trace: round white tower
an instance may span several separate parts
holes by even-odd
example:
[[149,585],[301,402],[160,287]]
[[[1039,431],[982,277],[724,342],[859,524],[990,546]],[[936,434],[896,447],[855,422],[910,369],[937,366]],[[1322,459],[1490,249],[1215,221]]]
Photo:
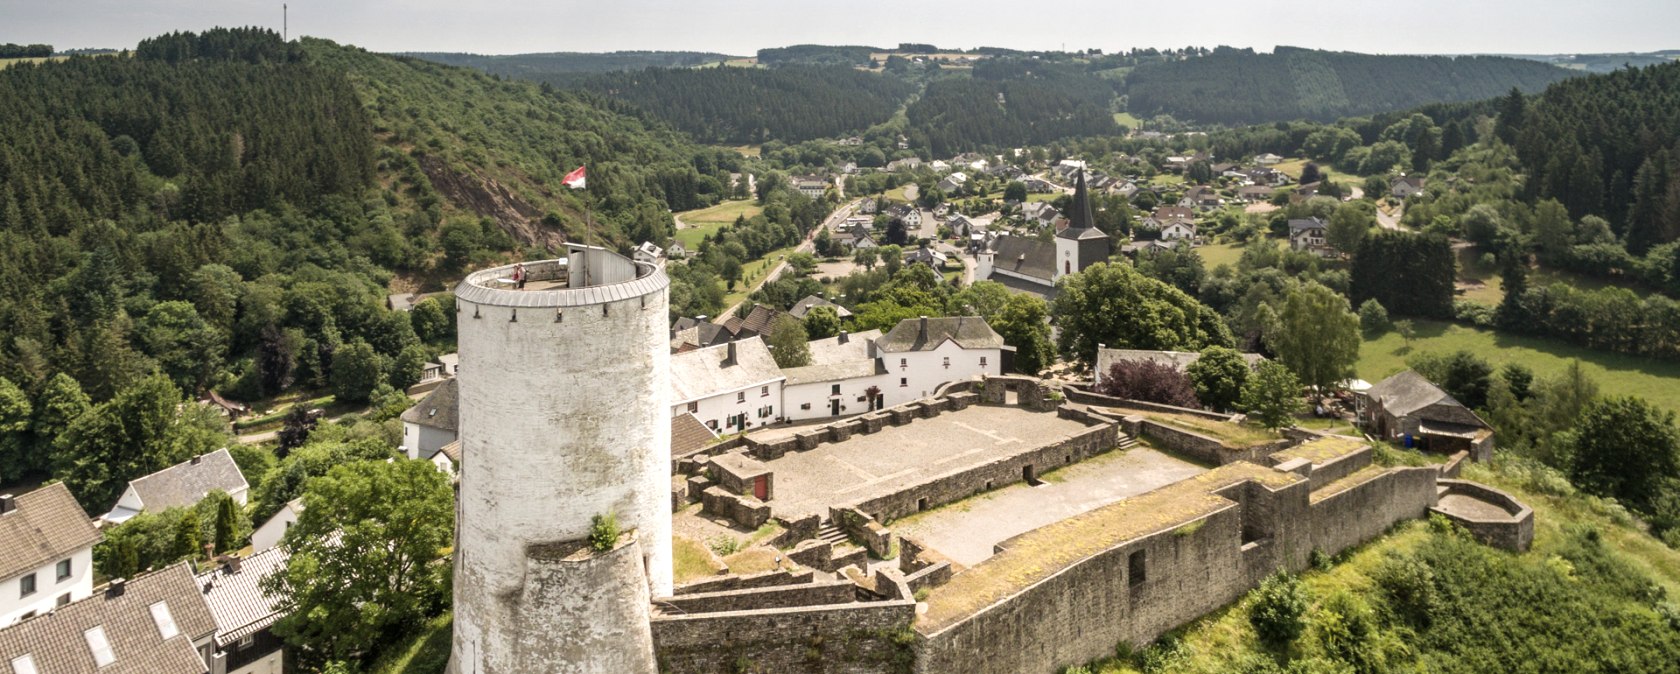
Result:
[[[474,272],[457,286],[459,421],[462,456],[455,557],[453,671],[462,674],[504,674],[516,672],[655,672],[649,617],[649,596],[668,596],[672,589],[668,305],[668,278],[661,266],[635,262],[600,248],[570,244],[567,259],[527,264],[524,288],[513,282],[513,266]],[[622,529],[636,532],[611,553],[593,554],[585,544],[594,515],[613,513]]]

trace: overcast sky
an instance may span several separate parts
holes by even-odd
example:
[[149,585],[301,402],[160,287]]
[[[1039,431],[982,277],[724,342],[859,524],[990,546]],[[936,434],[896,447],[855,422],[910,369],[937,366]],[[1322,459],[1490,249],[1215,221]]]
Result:
[[[551,51],[688,50],[750,55],[759,48],[802,43],[892,45],[902,42],[932,43],[945,47],[995,46],[1034,50],[1227,45],[1268,50],[1277,44],[1372,53],[1566,53],[1649,51],[1680,48],[1680,0],[1342,0],[1319,2],[1069,0],[1053,1],[1001,0],[846,0],[817,2],[780,0],[289,0],[291,35],[317,36],[378,51],[461,51],[496,54]],[[49,43],[59,48],[130,47],[144,37],[174,30],[199,30],[215,26],[258,25],[281,29],[281,0],[0,0],[0,42]]]

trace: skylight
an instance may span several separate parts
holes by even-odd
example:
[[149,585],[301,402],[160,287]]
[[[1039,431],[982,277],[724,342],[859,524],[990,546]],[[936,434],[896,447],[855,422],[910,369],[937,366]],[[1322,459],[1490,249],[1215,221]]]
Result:
[[102,667],[113,664],[115,657],[102,626],[95,626],[84,633],[87,642],[97,666]]
[[14,674],[38,674],[31,655],[25,654],[11,660],[11,666]]
[[150,606],[150,611],[163,639],[167,640],[180,633],[165,602],[158,602]]

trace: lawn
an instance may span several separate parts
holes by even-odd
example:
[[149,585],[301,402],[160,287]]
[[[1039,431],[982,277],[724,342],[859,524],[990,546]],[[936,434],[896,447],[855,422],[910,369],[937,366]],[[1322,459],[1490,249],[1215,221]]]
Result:
[[[1459,295],[1460,299],[1492,306],[1500,305],[1504,296],[1502,280],[1496,265],[1485,265],[1478,247],[1467,247],[1455,249],[1458,261],[1458,281],[1480,281],[1483,285],[1469,289]],[[1642,297],[1650,296],[1651,292],[1643,287],[1621,285],[1601,278],[1578,274],[1563,270],[1535,267],[1530,269],[1528,284],[1533,287],[1562,283],[1584,290],[1596,290],[1608,287],[1625,287]]]
[[1116,124],[1123,125],[1130,129],[1138,129],[1141,125],[1141,120],[1128,112],[1118,112],[1113,114],[1113,118]]
[[726,201],[708,208],[679,213],[675,216],[692,227],[676,231],[675,238],[691,251],[695,250],[703,239],[725,225],[733,224],[738,217],[743,216],[750,218],[761,213],[763,209],[750,200]]
[[[1312,162],[1318,164],[1321,170],[1330,173],[1332,182],[1348,186],[1359,187],[1363,182],[1363,178],[1348,172],[1341,171],[1323,162]],[[1302,170],[1311,160],[1296,158],[1292,158],[1276,164],[1273,168],[1295,179],[1299,179]]]
[[743,264],[743,273],[742,280],[736,284],[736,290],[726,294],[724,302],[725,307],[732,306],[739,302],[744,300],[764,277],[767,272],[788,255],[796,251],[796,245],[768,252],[764,257]]
[[[1194,249],[1203,261],[1204,267],[1210,270],[1221,265],[1227,264],[1235,267],[1248,244],[1221,243],[1201,246]],[[1281,240],[1273,239],[1261,239],[1275,246],[1279,244]]]
[[1158,186],[1175,185],[1184,183],[1183,177],[1177,174],[1169,173],[1158,173],[1150,179],[1149,184]]
[[1240,448],[1268,443],[1282,439],[1281,435],[1250,424],[1225,422],[1192,415],[1151,411],[1142,413],[1128,412],[1168,426],[1204,435],[1223,442],[1229,447]]
[[1405,368],[1405,359],[1411,354],[1421,352],[1451,353],[1464,349],[1486,358],[1497,368],[1508,362],[1519,362],[1533,369],[1537,376],[1544,377],[1562,372],[1573,358],[1579,360],[1587,374],[1597,381],[1602,393],[1610,395],[1629,395],[1641,397],[1662,408],[1680,412],[1680,364],[1590,350],[1540,338],[1514,336],[1453,324],[1430,321],[1416,321],[1416,335],[1409,346],[1394,332],[1364,342],[1356,368],[1357,376],[1374,383]]
[[675,582],[681,584],[718,575],[721,569],[717,566],[718,562],[704,545],[685,536],[673,536],[673,565]]

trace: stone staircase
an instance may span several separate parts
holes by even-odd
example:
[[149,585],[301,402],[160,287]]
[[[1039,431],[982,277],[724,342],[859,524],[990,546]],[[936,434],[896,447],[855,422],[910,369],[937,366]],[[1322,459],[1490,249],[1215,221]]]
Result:
[[1135,436],[1122,432],[1119,437],[1116,447],[1117,451],[1125,451],[1137,445],[1137,440]]
[[830,521],[822,524],[817,531],[817,538],[824,542],[837,546],[848,542],[847,536],[840,528]]

